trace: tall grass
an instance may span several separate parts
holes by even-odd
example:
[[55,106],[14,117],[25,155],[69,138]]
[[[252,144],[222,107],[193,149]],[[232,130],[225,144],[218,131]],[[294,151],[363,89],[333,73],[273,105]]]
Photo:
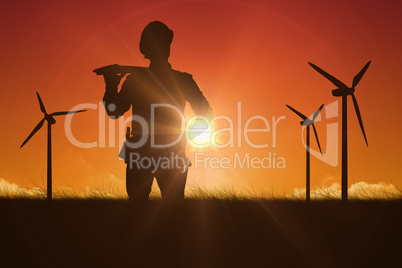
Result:
[[[306,197],[306,193],[305,189],[295,189],[292,194],[278,193],[273,191],[237,190],[232,187],[222,187],[211,190],[198,185],[187,185],[185,195],[186,199],[202,199],[215,200],[219,199],[230,200],[284,200],[303,201]],[[123,200],[128,198],[125,190],[112,185],[104,185],[102,188],[98,187],[88,187],[83,190],[79,190],[68,187],[53,187],[53,199],[85,199],[108,200]],[[402,192],[391,184],[385,191],[383,188],[363,183],[358,183],[351,186],[349,190],[349,200],[398,200],[402,199]],[[46,199],[46,189],[44,186],[36,185],[30,188],[23,188],[13,184],[5,184],[0,182],[0,199]],[[339,187],[318,187],[311,190],[311,200],[341,200],[341,194]],[[161,199],[161,194],[157,186],[154,184],[152,191],[150,195],[150,199]],[[370,187],[364,186],[369,185]]]
[[[351,200],[395,200],[402,199],[402,192],[393,185],[391,184],[387,185],[383,184],[368,184],[364,182],[359,182],[351,186],[348,191],[348,199]],[[336,183],[329,187],[324,187],[318,186],[313,188],[310,194],[312,200],[341,200],[341,190],[339,184]],[[287,195],[287,199],[301,200],[306,198],[306,189],[295,189],[293,195]]]

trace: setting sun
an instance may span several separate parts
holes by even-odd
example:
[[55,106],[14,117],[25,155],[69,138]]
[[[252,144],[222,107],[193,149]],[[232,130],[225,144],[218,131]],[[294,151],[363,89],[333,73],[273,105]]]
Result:
[[206,145],[208,146],[211,141],[211,137],[212,125],[208,119],[207,118],[203,119],[199,119],[195,118],[194,119],[190,119],[188,122],[189,127],[188,130],[188,136],[191,141],[194,145],[194,147],[198,147],[199,146],[201,147]]

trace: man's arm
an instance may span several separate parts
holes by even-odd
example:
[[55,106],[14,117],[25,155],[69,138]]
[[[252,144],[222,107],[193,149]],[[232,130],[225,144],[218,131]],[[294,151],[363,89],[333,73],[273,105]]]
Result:
[[116,119],[123,115],[127,111],[128,111],[131,105],[127,97],[128,86],[124,82],[121,89],[118,93],[118,86],[120,81],[125,75],[111,75],[107,74],[109,75],[104,75],[106,86],[106,90],[103,99],[103,103],[105,107],[107,113],[112,119]]
[[189,103],[193,111],[198,115],[204,116],[208,118],[212,118],[212,109],[209,104],[207,100],[192,77],[190,74],[185,73],[186,77],[186,91],[187,95],[186,98]]

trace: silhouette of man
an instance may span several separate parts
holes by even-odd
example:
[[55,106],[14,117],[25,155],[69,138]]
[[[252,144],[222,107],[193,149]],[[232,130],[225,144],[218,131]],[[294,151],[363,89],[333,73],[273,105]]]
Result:
[[211,107],[190,74],[173,70],[168,60],[170,53],[170,47],[173,37],[173,31],[160,21],[153,21],[146,26],[142,33],[139,48],[144,57],[150,60],[150,68],[139,68],[127,76],[118,93],[118,86],[124,75],[116,74],[104,74],[106,89],[103,100],[107,113],[111,118],[115,119],[121,116],[132,107],[133,118],[131,124],[131,134],[128,129],[127,140],[123,149],[126,165],[126,188],[130,200],[139,201],[144,201],[148,200],[154,177],[161,191],[163,199],[178,201],[183,200],[187,174],[185,150],[185,139],[181,136],[182,130],[182,119],[179,112],[183,112],[186,102],[190,103],[192,109],[196,114],[208,117],[212,115]]

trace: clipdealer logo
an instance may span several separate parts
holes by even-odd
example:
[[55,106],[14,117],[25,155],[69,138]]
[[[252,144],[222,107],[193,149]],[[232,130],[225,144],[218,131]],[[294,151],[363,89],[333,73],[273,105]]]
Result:
[[[136,153],[125,161],[138,167],[147,166],[151,164],[172,169],[173,162],[178,163],[186,169],[191,164],[196,168],[227,169],[231,168],[248,169],[286,169],[286,159],[275,152],[268,150],[264,156],[255,157],[250,152],[242,153],[236,152],[229,156],[207,156],[203,151],[196,152],[200,149],[212,148],[216,149],[233,148],[241,148],[246,146],[251,149],[277,148],[277,132],[280,121],[287,119],[285,115],[270,118],[260,115],[254,115],[246,119],[242,115],[242,102],[237,102],[237,115],[233,118],[223,114],[209,118],[201,116],[194,116],[186,119],[184,115],[176,106],[159,104],[152,106],[150,123],[138,115],[107,120],[107,114],[102,102],[99,103],[85,103],[74,106],[71,110],[82,109],[98,110],[98,141],[81,142],[73,135],[71,126],[75,114],[68,114],[65,120],[65,134],[70,143],[79,148],[102,148],[106,147],[113,148],[117,146],[123,148],[119,156],[124,159],[124,148],[140,148],[150,139],[151,148],[165,148],[179,142],[185,137],[190,148],[195,149],[194,157],[187,159],[177,159],[173,156],[169,162],[167,157],[156,159],[150,159],[146,156]],[[177,139],[166,146],[155,143],[153,139],[154,121],[155,110],[162,107],[174,110],[181,117],[181,131]],[[311,155],[323,162],[334,167],[338,165],[338,122],[326,123],[326,150],[323,154],[309,147]],[[141,126],[143,135],[136,143],[126,142],[126,126],[135,120]],[[325,119],[327,120],[338,117],[338,101],[325,105]],[[271,141],[267,137],[266,142],[257,144],[250,137],[250,133],[261,133],[265,135],[271,134]],[[226,123],[226,127],[217,128],[213,127],[218,121]],[[301,134],[303,146],[307,149],[305,141],[304,126]],[[259,122],[260,128],[251,128],[252,122]],[[224,141],[218,141],[223,132],[228,138]],[[321,113],[314,121],[318,122],[322,121]],[[105,137],[108,132],[108,143]]]

